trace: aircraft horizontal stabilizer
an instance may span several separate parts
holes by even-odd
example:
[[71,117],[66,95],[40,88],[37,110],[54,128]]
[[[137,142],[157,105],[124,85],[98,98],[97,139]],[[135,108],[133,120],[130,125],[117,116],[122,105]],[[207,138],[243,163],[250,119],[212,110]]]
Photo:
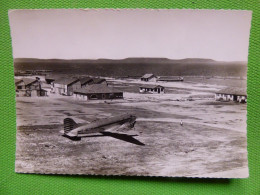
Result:
[[77,134],[73,133],[74,132],[70,132],[66,134],[67,136],[72,137],[77,137]]
[[63,135],[67,135],[69,137],[77,137],[77,135],[76,134],[71,132],[67,133],[63,130],[60,130],[62,131],[58,131]]

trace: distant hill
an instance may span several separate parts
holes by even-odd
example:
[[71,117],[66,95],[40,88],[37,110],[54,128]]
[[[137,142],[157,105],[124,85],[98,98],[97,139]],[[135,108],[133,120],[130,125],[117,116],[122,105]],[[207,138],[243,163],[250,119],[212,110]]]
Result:
[[196,76],[246,76],[247,68],[247,62],[225,62],[215,61],[211,59],[190,58],[184,59],[176,60],[165,58],[129,58],[116,60],[112,59],[99,59],[95,60],[85,59],[70,60],[58,59],[43,59],[21,58],[15,58],[14,63],[15,71],[34,70],[51,70],[58,73],[86,74],[104,76],[137,76],[142,75],[146,73],[152,73],[156,75],[167,76],[171,75]]

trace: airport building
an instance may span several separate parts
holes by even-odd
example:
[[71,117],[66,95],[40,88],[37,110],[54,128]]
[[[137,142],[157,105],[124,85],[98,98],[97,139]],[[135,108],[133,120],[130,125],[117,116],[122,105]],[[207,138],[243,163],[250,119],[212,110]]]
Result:
[[81,85],[81,87],[84,87],[91,84],[94,84],[94,82],[93,78],[89,77],[83,77],[79,78]]
[[51,74],[49,74],[45,76],[45,80],[47,84],[50,84],[55,81],[55,79],[59,78],[58,77]]
[[157,85],[143,85],[145,86],[140,86],[139,88],[139,92],[142,93],[149,93],[158,94],[165,93],[165,88],[163,86]]
[[51,92],[54,93],[62,95],[71,96],[76,89],[80,89],[81,88],[81,84],[79,79],[75,78],[59,78],[51,83]]
[[107,83],[106,79],[100,78],[93,78],[93,84],[102,84],[107,85]]
[[157,77],[157,81],[166,82],[175,82],[184,81],[184,78],[180,76],[162,76],[158,78]]
[[232,101],[242,103],[246,103],[247,101],[247,97],[246,88],[226,88],[221,90],[217,92],[216,91],[215,97],[216,101]]
[[148,81],[152,82],[156,82],[156,76],[153,74],[146,74],[141,77],[141,81],[143,81],[148,82]]
[[19,79],[15,79],[16,96],[21,97],[21,96],[32,97],[43,96],[47,96],[47,91],[41,88],[41,85],[40,80],[37,76],[36,79],[25,78]]
[[87,77],[81,77],[79,78],[81,85],[82,89],[83,88],[87,86],[87,85],[98,84],[102,84],[107,85],[106,79],[101,78]]
[[123,99],[123,92],[119,90],[106,86],[108,85],[100,84],[91,84],[93,85],[88,85],[84,88],[78,89],[74,91],[74,93],[73,97],[84,100],[93,100],[112,99]]

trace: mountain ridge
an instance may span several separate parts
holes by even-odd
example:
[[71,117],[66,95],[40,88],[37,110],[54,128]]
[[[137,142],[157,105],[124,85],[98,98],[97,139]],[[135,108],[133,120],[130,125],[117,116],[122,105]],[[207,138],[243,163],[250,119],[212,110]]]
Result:
[[14,62],[16,63],[23,62],[41,61],[42,62],[56,61],[57,62],[67,62],[71,61],[78,62],[85,62],[83,63],[90,62],[111,62],[109,61],[118,62],[130,62],[134,63],[145,62],[153,62],[151,61],[158,62],[178,62],[195,63],[199,62],[203,63],[216,62],[235,63],[233,62],[240,63],[247,63],[244,61],[217,61],[212,59],[202,58],[193,58],[175,59],[163,58],[159,58],[153,57],[155,58],[137,57],[128,57],[130,58],[118,59],[108,59],[104,58],[92,59],[55,59],[57,58],[50,59],[30,58],[14,58]]
[[193,58],[180,59],[176,60],[165,58],[137,58],[115,59],[103,59],[101,58],[96,60],[90,59],[62,60],[64,59],[45,59],[23,58],[15,58],[14,63],[15,71],[34,70],[50,70],[54,72],[63,73],[85,74],[103,76],[123,76],[134,75],[138,76],[147,73],[152,73],[158,75],[164,76],[177,75],[189,75],[212,76],[246,76],[247,69],[246,62],[224,62],[216,61],[211,59]]

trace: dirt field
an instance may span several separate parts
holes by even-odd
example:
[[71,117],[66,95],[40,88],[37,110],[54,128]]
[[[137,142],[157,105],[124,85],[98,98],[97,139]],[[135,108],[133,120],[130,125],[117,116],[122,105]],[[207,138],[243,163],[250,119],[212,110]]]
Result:
[[[115,80],[108,77],[109,83],[125,92],[123,100],[110,101],[80,101],[71,97],[52,95],[48,97],[35,98],[17,97],[17,139],[16,172],[39,173],[121,175],[178,176],[200,177],[198,176],[224,177],[228,176],[239,177],[242,172],[247,172],[246,127],[246,104],[242,104],[227,102],[215,102],[214,97],[214,92],[226,86],[195,81],[176,83],[159,83],[167,88],[166,94],[138,94],[139,80]],[[59,131],[63,129],[63,118],[70,117],[79,123],[90,122],[97,118],[103,118],[122,114],[127,112],[132,113],[138,116],[135,129],[128,132],[113,132],[102,135],[91,135],[79,141],[72,141],[60,135]],[[181,119],[184,126],[179,125]],[[131,139],[123,141],[131,135]]]

